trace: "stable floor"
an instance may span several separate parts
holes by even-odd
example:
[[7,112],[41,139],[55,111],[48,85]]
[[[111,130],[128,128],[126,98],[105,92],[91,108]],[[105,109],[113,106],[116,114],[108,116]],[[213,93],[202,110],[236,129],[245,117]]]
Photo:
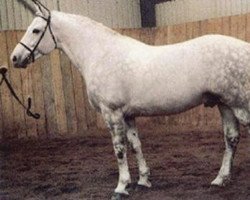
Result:
[[[118,170],[109,135],[97,132],[85,137],[66,139],[55,139],[39,141],[16,141],[0,143],[0,200],[42,200],[46,199],[53,200],[101,200],[110,199],[112,192],[116,185],[118,177]],[[243,134],[238,149],[235,160],[232,181],[227,187],[218,188],[210,186],[210,182],[215,178],[220,166],[224,147],[223,138],[223,134],[218,132],[204,133],[181,133],[177,134],[165,133],[161,131],[149,131],[141,133],[141,138],[146,159],[151,169],[151,179],[153,187],[145,191],[136,190],[135,188],[130,189],[130,200],[201,200],[220,200],[224,199],[231,200],[245,200],[250,199],[250,135]],[[136,164],[133,154],[129,150],[129,160],[133,182],[135,182],[138,176]]]

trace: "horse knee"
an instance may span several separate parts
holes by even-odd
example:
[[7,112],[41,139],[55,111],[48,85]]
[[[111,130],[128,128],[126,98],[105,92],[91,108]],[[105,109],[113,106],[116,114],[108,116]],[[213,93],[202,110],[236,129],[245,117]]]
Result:
[[124,120],[121,113],[120,112],[114,113],[116,112],[109,112],[105,111],[107,112],[103,112],[103,114],[105,121],[107,125],[110,130],[112,137],[112,141],[115,154],[118,160],[118,164],[122,164],[125,162],[124,159],[125,155],[126,157],[127,143],[126,130],[126,126],[124,122]]
[[114,150],[116,155],[118,159],[123,159],[124,155],[126,152],[126,148],[125,144],[117,143],[112,146],[114,146]]
[[112,136],[112,140],[115,153],[118,159],[123,159],[125,152],[126,154],[127,144],[127,140],[126,136],[114,133]]

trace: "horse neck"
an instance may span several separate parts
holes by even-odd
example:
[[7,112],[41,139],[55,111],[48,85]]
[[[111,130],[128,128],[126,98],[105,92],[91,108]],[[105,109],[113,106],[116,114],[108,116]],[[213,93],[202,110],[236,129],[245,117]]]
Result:
[[114,40],[114,36],[119,34],[95,22],[88,18],[57,12],[53,12],[52,21],[53,26],[58,43],[58,48],[63,50],[67,55],[75,66],[85,75],[89,68],[97,62],[107,54],[107,47],[111,45],[111,40]]

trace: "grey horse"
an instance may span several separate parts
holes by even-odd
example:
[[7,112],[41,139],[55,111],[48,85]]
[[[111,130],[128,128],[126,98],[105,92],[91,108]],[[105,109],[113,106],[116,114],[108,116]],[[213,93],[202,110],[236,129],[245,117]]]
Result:
[[156,47],[148,45],[120,34],[86,17],[79,16],[55,11],[50,11],[38,4],[36,17],[28,28],[24,36],[11,55],[11,59],[16,67],[24,67],[41,56],[49,53],[55,48],[61,49],[66,53],[85,79],[89,101],[95,110],[101,113],[111,133],[115,154],[118,160],[119,174],[119,180],[115,192],[115,199],[119,199],[123,195],[128,195],[127,186],[131,181],[127,160],[127,142],[131,143],[136,153],[140,174],[138,184],[149,188],[151,184],[148,179],[150,172],[142,153],[141,144],[135,124],[135,118],[139,116],[145,116],[168,115],[182,112],[202,104],[209,106],[218,106],[222,118],[226,147],[221,168],[216,178],[212,181],[212,185],[223,185],[229,179],[234,155],[239,139],[239,124],[250,126],[250,44],[231,37],[219,35],[209,35],[177,44]]

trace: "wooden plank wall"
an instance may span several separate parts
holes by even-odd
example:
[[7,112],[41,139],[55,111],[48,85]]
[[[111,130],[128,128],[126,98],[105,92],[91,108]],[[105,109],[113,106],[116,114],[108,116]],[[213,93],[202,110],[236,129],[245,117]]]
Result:
[[[26,69],[14,69],[9,60],[9,56],[13,49],[24,33],[23,31],[2,31],[0,34],[0,43],[1,47],[0,56],[0,64],[8,66],[9,70],[8,75],[13,86],[22,100],[26,101],[29,96],[33,98],[33,110],[41,114],[41,120],[35,120],[26,116],[24,111],[13,98],[4,84],[0,87],[0,139],[7,138],[27,138],[31,137],[48,138],[64,135],[65,136],[84,135],[88,129],[103,129],[105,126],[100,115],[90,108],[88,101],[84,82],[80,74],[74,67],[65,54],[59,51],[54,51],[51,54],[40,59]],[[161,28],[147,29],[119,29],[122,34],[127,35],[152,45],[159,45],[170,44],[183,41],[206,34],[213,33],[218,33],[233,36],[250,42],[250,14],[245,15],[226,17],[171,26]],[[205,108],[201,106],[187,112],[177,115],[166,117],[140,118],[137,121],[140,127],[152,128],[159,127],[166,131],[176,132],[197,131],[214,131],[220,129],[220,119],[219,114],[216,108]]]

